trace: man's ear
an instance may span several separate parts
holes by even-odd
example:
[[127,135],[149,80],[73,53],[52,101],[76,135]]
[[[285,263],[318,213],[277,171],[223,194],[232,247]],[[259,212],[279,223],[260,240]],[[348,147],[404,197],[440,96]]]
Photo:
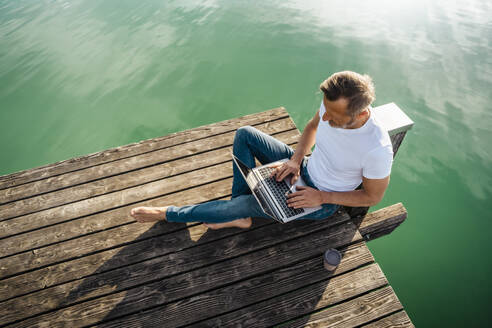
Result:
[[366,111],[363,111],[357,114],[357,118],[360,119],[365,117],[369,115],[369,111],[365,110]]

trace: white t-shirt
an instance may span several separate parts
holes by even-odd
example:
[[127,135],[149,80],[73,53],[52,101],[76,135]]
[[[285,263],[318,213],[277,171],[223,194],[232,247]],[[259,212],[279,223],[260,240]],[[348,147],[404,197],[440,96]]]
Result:
[[327,121],[323,121],[322,117],[325,112],[325,105],[321,101],[320,112],[320,121],[317,127],[315,148],[309,159],[307,166],[308,173],[317,189],[325,191],[350,191],[355,189],[361,184],[363,176],[369,179],[379,179],[387,177],[390,173],[393,160],[393,150],[390,138],[387,132],[379,123],[372,112],[372,107],[370,117],[362,127],[355,129],[332,128]]

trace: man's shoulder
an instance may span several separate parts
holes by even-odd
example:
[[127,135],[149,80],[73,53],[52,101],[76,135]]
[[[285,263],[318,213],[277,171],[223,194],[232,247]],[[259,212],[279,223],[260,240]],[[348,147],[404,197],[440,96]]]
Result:
[[381,159],[391,157],[393,156],[393,148],[392,144],[391,139],[388,132],[384,127],[377,119],[375,116],[371,121],[370,146],[365,150],[367,151],[365,155],[366,158],[370,158],[373,160],[380,158]]
[[388,132],[382,124],[382,123],[378,121],[377,117],[373,117],[373,118],[374,119],[370,120],[371,127],[370,125],[372,138],[371,138],[374,144],[374,148],[377,148],[379,146],[384,147],[391,146],[391,139]]
[[387,145],[380,145],[368,151],[363,158],[362,163],[362,170],[363,176],[369,179],[380,179],[385,177],[390,174],[393,161],[393,149],[391,144]]

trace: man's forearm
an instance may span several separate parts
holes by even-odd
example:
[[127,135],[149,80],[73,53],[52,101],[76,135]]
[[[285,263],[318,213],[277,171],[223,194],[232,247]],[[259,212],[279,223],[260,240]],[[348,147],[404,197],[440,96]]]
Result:
[[320,191],[322,195],[322,202],[325,203],[335,204],[354,207],[373,206],[379,203],[380,199],[376,199],[371,197],[363,188],[358,190],[351,191],[345,192],[332,192]]
[[309,152],[315,143],[316,133],[316,127],[314,127],[310,124],[307,124],[302,134],[293,156],[290,158],[300,164],[305,155]]

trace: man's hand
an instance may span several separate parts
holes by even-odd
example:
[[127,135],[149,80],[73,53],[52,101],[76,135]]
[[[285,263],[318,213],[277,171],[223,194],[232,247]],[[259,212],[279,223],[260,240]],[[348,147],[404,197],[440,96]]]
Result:
[[280,182],[281,181],[285,178],[291,174],[293,174],[293,175],[291,179],[291,184],[294,184],[298,179],[300,175],[300,164],[299,164],[295,161],[291,159],[290,160],[283,163],[274,165],[275,171],[273,171],[271,176],[276,176],[276,181]]
[[287,196],[287,203],[289,207],[298,208],[302,208],[319,206],[323,203],[322,194],[318,189],[313,188],[306,186],[296,186],[297,191]]

